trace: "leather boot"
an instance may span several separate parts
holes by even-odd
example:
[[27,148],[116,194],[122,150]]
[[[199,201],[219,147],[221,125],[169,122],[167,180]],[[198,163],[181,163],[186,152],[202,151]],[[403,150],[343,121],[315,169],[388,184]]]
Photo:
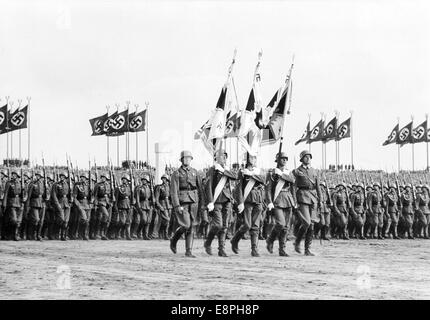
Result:
[[223,257],[227,257],[227,255],[225,251],[225,242],[227,231],[226,229],[222,229],[218,234],[218,241],[219,245],[218,250],[218,256]]
[[185,241],[186,249],[185,256],[191,258],[196,258],[192,253],[193,242],[194,238],[193,229],[191,226],[191,230],[187,230],[185,234]]
[[148,223],[144,225],[143,230],[143,237],[142,235],[143,240],[150,240],[149,234],[149,230],[150,224]]
[[60,233],[61,241],[67,241],[67,228],[65,227],[61,227],[60,229]]
[[259,236],[258,235],[258,231],[252,231],[251,234],[251,256],[255,257],[259,257],[260,256],[257,249],[258,245]]
[[177,228],[172,237],[170,240],[170,248],[173,253],[176,254],[177,251],[176,246],[178,241],[181,237],[184,232],[186,231],[184,227],[181,226]]
[[395,223],[393,226],[392,224],[393,232],[393,239],[400,239],[398,236],[397,226]]
[[235,234],[234,234],[232,239],[230,241],[232,247],[232,251],[236,254],[240,253],[239,252],[239,250],[238,246],[239,242],[242,238],[245,233],[240,229],[238,229]]
[[101,223],[100,228],[101,240],[107,240],[106,234],[107,228],[107,223],[103,223],[105,222]]
[[308,256],[314,256],[314,254],[310,251],[311,243],[312,245],[313,231],[313,224],[311,224],[308,229],[306,233],[305,240],[305,255]]
[[359,230],[359,239],[364,240],[366,240],[366,237],[364,235],[364,230],[363,232],[364,227],[362,225],[361,228]]
[[89,228],[89,224],[86,220],[86,222],[84,222],[83,227],[83,234],[82,236],[83,240],[87,241],[89,240],[88,236]]
[[273,254],[273,247],[275,239],[279,237],[278,236],[280,233],[279,227],[277,224],[272,230],[266,240],[266,247],[269,253]]
[[300,226],[297,232],[296,240],[295,240],[294,244],[294,248],[296,252],[300,254],[302,253],[300,247],[300,243],[307,230],[303,225],[301,226]]
[[212,255],[211,244],[215,236],[219,231],[218,227],[212,226],[205,241],[204,242],[204,246],[205,250],[208,255]]
[[42,232],[42,225],[40,224],[35,227],[36,229],[36,240],[38,241],[42,241],[41,230]]
[[321,229],[321,239],[324,240],[330,241],[330,240],[327,236],[328,226],[322,226]]
[[137,232],[139,225],[136,223],[132,223],[131,226],[131,233],[130,235],[132,239],[136,239],[138,238],[137,233]]
[[12,239],[15,241],[19,241],[18,232],[19,234],[18,226],[14,225],[16,226],[12,226],[11,229]]
[[379,227],[379,225],[377,230],[378,234],[378,239],[379,239],[383,240],[384,238],[382,234],[382,227]]
[[126,240],[132,240],[132,239],[130,235],[130,228],[131,228],[130,224],[126,224],[128,225],[125,225],[124,230],[125,228],[125,236]]
[[278,237],[279,241],[279,256],[283,256],[287,257],[289,256],[286,252],[285,250],[286,246],[287,231],[286,229],[282,229],[280,232]]

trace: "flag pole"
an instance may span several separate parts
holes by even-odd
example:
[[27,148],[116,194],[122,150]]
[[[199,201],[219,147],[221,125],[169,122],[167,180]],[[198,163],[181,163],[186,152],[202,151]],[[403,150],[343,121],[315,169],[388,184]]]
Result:
[[[400,173],[401,168],[400,163],[400,144],[397,144],[398,154],[398,170]],[[397,118],[398,122],[398,127],[400,123],[400,119],[398,116]],[[398,132],[398,130],[396,131]],[[398,133],[396,134],[398,135]],[[397,137],[396,138],[397,140]]]
[[28,150],[27,151],[28,155],[27,156],[29,162],[30,160],[30,145],[31,147],[30,140],[30,118],[31,110],[30,106],[31,96],[28,96],[27,99],[28,103],[27,116],[27,135],[28,133],[27,142],[27,146]]
[[351,148],[351,170],[354,164],[353,151],[353,121],[352,119],[353,115],[353,111],[351,109],[350,114],[350,130],[351,142],[350,140]]
[[[414,144],[412,132],[411,133],[410,131],[411,138],[412,154],[412,169],[413,173],[415,171],[414,168],[415,170],[414,163]],[[412,126],[412,130],[413,132],[413,122],[414,118],[412,114],[411,116],[412,124],[411,128]]]
[[[22,160],[21,155],[21,130],[19,130],[18,134],[19,132],[19,158],[20,162]],[[21,109],[22,101],[22,99],[19,99],[18,102],[18,109]],[[21,164],[22,166],[22,163]]]
[[[109,160],[110,156],[109,147],[109,137],[110,136],[106,135],[106,140],[107,138],[106,142],[107,150],[106,148],[107,154],[107,166],[109,166]],[[107,114],[109,117],[109,112],[110,106],[108,105],[106,106]]]
[[9,96],[6,96],[6,106],[7,104],[6,111],[6,129],[7,147],[7,153],[6,158],[8,163],[9,155],[9,129],[8,125],[9,121],[8,116],[9,112],[8,108],[9,104]]
[[[120,167],[119,162],[119,135],[117,135],[117,167]],[[117,109],[117,113],[119,109],[119,104],[116,104]]]
[[[126,133],[127,147],[126,146],[127,157],[126,155],[127,161],[130,161],[130,146],[129,144],[130,142],[129,127]],[[127,120],[130,120],[128,119],[129,113],[129,109],[130,101],[126,101],[127,111]],[[127,128],[129,124],[129,121],[127,121]]]
[[146,159],[147,165],[149,168],[149,102],[145,102],[146,108]]
[[[138,155],[138,131],[134,132],[136,133],[136,138],[135,136],[136,144],[136,165],[138,165],[138,160],[139,162]],[[135,113],[137,116],[137,112],[139,105],[137,104],[135,104],[135,108],[136,108]]]
[[[324,143],[323,139],[321,140],[322,148],[321,159],[322,163],[321,170],[325,169],[324,168]],[[325,125],[325,119],[324,114],[325,113],[321,112],[321,120],[323,120],[324,122],[323,128]],[[324,134],[323,132],[323,136],[324,138]]]
[[[13,157],[13,131],[10,131],[10,139],[11,151],[10,156],[12,160]],[[11,109],[12,112],[12,108],[14,103],[12,100],[10,103]]]
[[340,115],[339,111],[335,110],[336,118],[337,118],[336,123],[336,132],[335,137],[336,155],[336,172],[339,168],[340,163],[339,150],[339,141],[337,139],[337,128],[339,120],[339,115]]
[[[237,112],[239,116],[240,109],[237,94],[236,88],[235,87],[234,78],[232,75],[232,83],[235,95],[237,111]],[[237,134],[236,136],[236,153],[238,168],[239,166],[239,138]]]
[[430,171],[429,160],[429,144],[428,133],[429,131],[428,126],[429,128],[428,119],[428,113],[426,113],[426,131],[425,133],[427,138],[426,139],[426,155],[427,163],[426,161],[427,167],[427,171]]
[[[309,140],[309,152],[311,152],[311,143]],[[311,116],[310,112],[308,115],[309,122],[310,122]],[[312,128],[311,126],[310,128]]]

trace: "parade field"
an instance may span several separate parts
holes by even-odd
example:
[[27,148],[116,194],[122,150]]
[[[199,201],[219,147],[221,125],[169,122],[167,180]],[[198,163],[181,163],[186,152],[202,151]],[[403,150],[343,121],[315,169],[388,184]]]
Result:
[[260,258],[250,258],[249,240],[240,242],[240,255],[234,255],[227,247],[228,259],[205,255],[201,239],[194,242],[196,259],[184,257],[183,239],[178,244],[178,254],[170,253],[168,241],[84,241],[0,242],[0,299],[430,299],[430,240],[408,240],[326,241],[321,245],[315,240],[314,250],[319,256],[305,257],[293,252],[291,240],[286,243],[290,257],[280,257],[275,253],[271,256],[263,246],[264,242],[260,241]]

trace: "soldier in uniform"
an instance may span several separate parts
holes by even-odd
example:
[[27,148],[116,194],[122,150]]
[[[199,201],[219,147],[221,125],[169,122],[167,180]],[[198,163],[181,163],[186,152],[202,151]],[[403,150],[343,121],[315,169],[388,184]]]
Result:
[[45,193],[43,205],[45,206],[45,215],[41,233],[42,238],[46,238],[46,237],[50,240],[54,240],[55,214],[50,200],[51,190],[54,183],[54,177],[53,173],[46,173],[47,184],[45,189]]
[[[31,241],[29,231],[28,225],[29,227],[29,223],[27,215],[28,211],[27,205],[28,193],[28,189],[30,182],[31,184],[32,179],[31,175],[29,171],[24,171],[22,174],[21,180],[23,177],[23,188],[22,192],[23,194],[22,198],[21,207],[17,218],[19,234],[21,239],[23,240],[27,239]],[[32,240],[34,240],[34,236],[33,238]]]
[[384,222],[383,218],[383,214],[382,203],[383,203],[382,194],[380,190],[381,186],[379,184],[375,183],[373,186],[373,190],[369,195],[368,207],[371,214],[375,220],[377,228],[377,238],[380,239],[384,239],[383,233],[382,230]]
[[225,250],[225,243],[227,230],[230,223],[230,219],[232,211],[233,194],[232,196],[230,181],[237,179],[237,175],[233,172],[225,168],[227,157],[227,151],[220,149],[215,152],[215,165],[207,171],[206,196],[207,206],[210,218],[210,228],[206,239],[204,245],[207,254],[212,255],[211,243],[216,235],[218,238],[218,256],[223,257],[227,257]]
[[27,199],[25,207],[28,225],[27,226],[27,240],[35,240],[42,241],[41,233],[45,215],[45,207],[44,203],[46,198],[46,191],[43,179],[43,175],[41,171],[37,170],[35,174],[35,180],[29,183]]
[[285,250],[288,231],[293,208],[296,208],[296,202],[293,195],[293,188],[295,180],[293,176],[289,171],[286,166],[288,159],[288,155],[284,152],[277,153],[277,166],[273,171],[268,173],[267,180],[266,194],[267,204],[267,210],[272,212],[275,224],[266,241],[266,246],[269,253],[273,253],[273,245],[276,238],[279,242],[279,256],[288,256]]
[[91,197],[92,197],[91,192],[88,181],[88,177],[82,172],[79,177],[81,181],[75,183],[73,191],[73,198],[74,204],[73,209],[75,212],[75,214],[78,218],[78,224],[74,236],[75,239],[81,238],[84,240],[88,240],[89,222],[91,209],[90,205]]
[[399,239],[398,234],[397,228],[399,219],[399,200],[396,191],[396,186],[390,185],[388,191],[385,196],[385,213],[387,216],[385,228],[383,233],[384,237],[388,237],[390,230],[390,225],[392,228],[393,239]]
[[20,176],[18,170],[12,170],[11,174],[11,178],[5,185],[4,197],[2,204],[3,213],[4,211],[6,235],[10,241],[10,239],[17,241],[19,240],[18,235],[18,218],[20,211],[22,207],[22,202],[21,204],[23,193],[22,195],[21,181],[19,180]]
[[415,205],[411,189],[411,185],[407,185],[404,191],[401,196],[402,208],[402,212],[405,232],[408,234],[408,238],[410,239],[414,239],[413,234],[414,209]]
[[364,191],[364,184],[360,184],[356,186],[356,191],[351,194],[350,201],[351,204],[350,209],[351,222],[352,224],[351,236],[354,236],[354,234],[359,237],[359,239],[365,240],[364,231],[364,226],[366,218],[364,207],[365,202]]
[[377,225],[377,218],[376,214],[372,211],[371,196],[373,189],[371,185],[367,185],[366,188],[366,193],[367,193],[365,201],[366,201],[366,219],[364,225],[364,237],[373,239],[375,234],[375,232]]
[[327,236],[330,229],[330,225],[331,219],[330,220],[331,210],[330,208],[331,204],[331,197],[324,182],[320,182],[321,197],[321,201],[322,205],[320,209],[320,239],[325,240],[330,240]]
[[6,240],[6,235],[4,217],[5,219],[5,213],[3,209],[3,203],[5,187],[8,178],[8,174],[7,170],[1,170],[0,173],[0,221],[0,230],[1,240]]
[[124,174],[121,180],[122,184],[116,188],[115,193],[116,204],[118,211],[118,224],[115,237],[117,239],[119,235],[125,233],[125,237],[127,240],[131,240],[130,231],[130,227],[132,215],[132,209],[130,201],[132,196],[131,191],[131,184],[130,186],[131,179],[129,174]]
[[341,238],[345,240],[349,240],[347,227],[348,225],[348,197],[346,193],[346,186],[344,183],[340,183],[337,187],[337,192],[333,196],[333,206],[337,224],[337,235]]
[[95,219],[94,230],[92,235],[90,235],[90,239],[96,239],[98,231],[100,231],[101,240],[107,240],[107,232],[111,216],[112,205],[113,199],[112,200],[114,190],[112,190],[111,185],[109,181],[109,177],[107,173],[102,173],[100,177],[101,181],[95,184],[94,191],[94,205],[96,209]]
[[59,175],[60,180],[54,183],[51,189],[51,194],[50,201],[51,199],[51,204],[55,212],[56,223],[60,233],[60,237],[62,241],[67,241],[67,236],[68,226],[70,215],[70,199],[72,190],[70,190],[69,183],[65,180],[68,178],[68,174],[66,171],[62,171]]
[[[136,210],[134,218],[134,229],[132,233],[139,239],[150,240],[149,229],[151,221],[151,208],[150,204],[151,196],[150,181],[150,177],[146,174],[142,176],[140,185],[136,187],[135,193],[136,195],[136,204],[135,206]],[[141,235],[143,231],[143,236]]]
[[258,248],[259,232],[265,195],[264,196],[265,177],[262,173],[261,169],[256,167],[257,157],[254,155],[249,154],[247,163],[245,169],[242,169],[239,173],[236,189],[238,208],[238,212],[240,215],[243,211],[243,221],[241,226],[236,232],[231,240],[232,250],[237,255],[239,251],[238,244],[241,238],[249,231],[251,239],[251,255],[254,257],[259,257]]
[[[419,225],[423,231],[423,235],[424,239],[429,239],[429,234],[430,214],[430,210],[429,205],[430,201],[429,196],[430,188],[428,185],[424,185],[422,186],[421,187],[421,192],[417,193],[416,205],[417,209],[418,217],[418,221]],[[421,234],[421,229],[419,233]]]
[[201,179],[196,170],[190,166],[191,161],[193,158],[190,151],[182,151],[180,155],[180,160],[182,164],[179,169],[174,172],[171,177],[171,182],[170,191],[172,203],[179,227],[176,230],[170,241],[170,248],[174,254],[177,252],[176,245],[182,234],[185,234],[186,256],[189,257],[196,257],[192,254],[193,236],[193,227],[197,224],[196,219],[201,199],[201,195],[203,191]]
[[296,252],[301,253],[300,244],[304,235],[305,238],[305,255],[310,256],[314,255],[310,250],[313,235],[314,223],[319,223],[318,211],[318,207],[322,207],[321,201],[320,182],[316,170],[311,167],[310,163],[312,156],[309,151],[305,150],[300,153],[300,162],[303,162],[297,169],[293,170],[293,174],[295,177],[296,197],[298,204],[298,208],[297,212],[300,224],[294,246]]
[[172,206],[170,198],[170,180],[168,174],[163,174],[161,178],[162,182],[161,184],[157,186],[154,193],[155,200],[155,204],[160,213],[161,222],[160,226],[160,230],[161,236],[164,240],[169,240],[168,232],[171,215]]

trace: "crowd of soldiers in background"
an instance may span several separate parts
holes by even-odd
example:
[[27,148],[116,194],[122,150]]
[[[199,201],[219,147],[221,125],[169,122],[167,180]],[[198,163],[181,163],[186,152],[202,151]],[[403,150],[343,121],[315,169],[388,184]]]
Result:
[[[94,167],[85,171],[75,170],[70,166],[60,168],[36,166],[32,169],[27,168],[8,167],[1,168],[0,199],[0,231],[2,240],[67,240],[170,239],[177,227],[170,197],[170,176],[175,169],[166,167],[166,173],[161,177],[162,183],[154,185],[154,169]],[[429,200],[429,174],[425,172],[390,174],[373,171],[353,171],[347,172],[319,171],[322,200],[323,205],[318,207],[320,220],[314,227],[314,237],[322,240],[337,239],[400,239],[429,238],[430,213]],[[211,218],[205,199],[205,193],[202,189],[199,201],[198,221],[194,231],[198,238],[206,238]],[[274,226],[273,216],[265,203],[260,226],[259,239],[266,239]],[[237,204],[233,202],[226,238],[231,238],[242,223]],[[297,232],[297,225],[294,213],[290,221],[289,236]],[[207,170],[199,171],[204,185]],[[237,164],[232,170],[239,171]],[[249,238],[249,232],[242,237]],[[231,181],[233,191],[235,181]]]

